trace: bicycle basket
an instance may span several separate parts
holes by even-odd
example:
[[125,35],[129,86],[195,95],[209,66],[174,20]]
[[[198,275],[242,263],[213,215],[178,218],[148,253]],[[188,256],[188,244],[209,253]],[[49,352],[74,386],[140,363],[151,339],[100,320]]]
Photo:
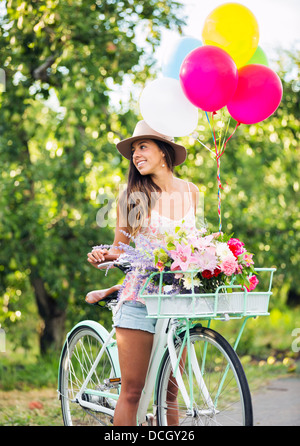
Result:
[[[207,318],[224,319],[227,315],[234,318],[240,318],[246,316],[268,315],[269,300],[272,293],[271,290],[273,274],[276,268],[256,268],[255,271],[260,272],[265,271],[269,273],[269,285],[267,291],[256,291],[248,292],[245,287],[242,291],[241,286],[232,284],[220,286],[214,293],[204,294],[198,294],[193,291],[189,294],[167,294],[166,287],[163,287],[163,278],[164,272],[156,272],[151,274],[144,285],[140,295],[145,301],[149,317],[163,318],[167,317],[209,319]],[[159,289],[157,294],[150,294],[147,290],[147,286],[149,282],[155,275],[159,275]],[[195,271],[189,271],[192,275]]]

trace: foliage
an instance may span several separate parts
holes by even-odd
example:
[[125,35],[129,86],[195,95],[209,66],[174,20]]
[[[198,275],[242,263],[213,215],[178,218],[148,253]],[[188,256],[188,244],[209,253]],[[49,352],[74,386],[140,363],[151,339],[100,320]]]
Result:
[[[130,134],[136,122],[136,104],[128,103],[117,115],[110,97],[115,85],[121,85],[128,76],[139,87],[155,72],[153,49],[159,44],[162,27],[180,28],[183,23],[179,5],[173,1],[146,0],[142,3],[129,0],[104,2],[88,0],[84,2],[50,0],[46,2],[8,0],[6,13],[0,18],[0,65],[6,73],[6,91],[0,95],[0,323],[17,344],[29,349],[32,345],[32,330],[43,336],[42,350],[61,343],[66,323],[70,325],[86,317],[99,318],[94,309],[83,306],[84,295],[91,289],[107,287],[111,282],[112,272],[108,277],[90,268],[86,261],[86,253],[96,243],[112,243],[115,200],[119,184],[125,181],[128,164],[115,150],[115,142]],[[256,266],[276,266],[274,298],[271,305],[283,305],[292,293],[299,305],[299,221],[298,217],[299,187],[298,165],[299,159],[299,77],[298,54],[282,52],[278,56],[278,70],[284,85],[283,101],[276,114],[258,125],[241,126],[228,144],[221,161],[223,230],[243,240],[256,259]],[[194,182],[204,195],[205,218],[212,230],[217,230],[217,195],[216,164],[210,153],[191,138],[185,138],[188,154],[187,162],[176,169],[176,175]],[[199,138],[212,148],[211,132],[204,113],[199,112]],[[99,227],[96,222],[97,212],[111,201],[113,205],[106,226]],[[122,280],[119,271],[114,280]],[[108,324],[110,314],[105,315]]]
[[[39,313],[43,321],[41,347],[44,352],[52,344],[58,345],[62,342],[65,320],[82,316],[83,297],[90,288],[105,286],[108,280],[92,271],[86,260],[86,253],[99,239],[112,240],[113,232],[106,226],[99,229],[96,222],[97,211],[109,198],[113,198],[125,167],[124,162],[115,151],[115,139],[122,136],[123,128],[131,116],[119,117],[110,110],[110,85],[122,82],[125,74],[134,76],[139,83],[146,79],[153,61],[149,54],[159,41],[162,27],[180,27],[183,22],[180,16],[180,7],[176,2],[147,0],[141,4],[130,0],[102,2],[88,0],[84,2],[56,1],[41,2],[16,0],[7,2],[7,9],[1,18],[0,63],[6,73],[6,91],[1,93],[0,134],[1,177],[0,184],[0,269],[1,321],[5,326],[28,311],[27,303],[34,293]],[[147,54],[149,64],[143,66],[143,58]]]

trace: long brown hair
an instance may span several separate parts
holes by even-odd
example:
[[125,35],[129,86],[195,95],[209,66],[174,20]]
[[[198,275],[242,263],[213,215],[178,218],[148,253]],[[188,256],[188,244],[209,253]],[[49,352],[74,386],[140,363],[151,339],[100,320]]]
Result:
[[[150,175],[141,175],[140,173],[133,163],[133,157],[131,156],[128,176],[127,187],[121,196],[119,201],[120,209],[123,218],[126,218],[127,226],[131,236],[135,236],[139,232],[150,213],[160,193],[162,192],[160,187],[154,183]],[[157,145],[164,155],[165,164],[173,173],[175,160],[175,152],[172,146],[166,142],[154,139],[151,140]]]

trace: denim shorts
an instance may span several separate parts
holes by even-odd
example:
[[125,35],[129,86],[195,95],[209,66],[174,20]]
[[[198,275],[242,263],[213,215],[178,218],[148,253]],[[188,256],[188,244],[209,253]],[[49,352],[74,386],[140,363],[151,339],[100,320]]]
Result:
[[146,306],[140,302],[134,301],[125,301],[117,312],[114,317],[114,327],[133,329],[145,331],[155,334],[156,318],[147,318],[146,316],[148,315]]

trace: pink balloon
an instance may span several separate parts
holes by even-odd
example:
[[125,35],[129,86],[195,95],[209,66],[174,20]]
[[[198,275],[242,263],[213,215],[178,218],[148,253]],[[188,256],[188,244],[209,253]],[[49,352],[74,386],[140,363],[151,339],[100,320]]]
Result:
[[215,46],[207,45],[192,51],[187,55],[182,64],[180,70],[180,82],[184,93],[192,104],[205,111],[211,112],[216,111],[225,106],[233,96],[237,87],[238,77],[238,71],[235,63],[229,54],[222,49]]
[[237,89],[232,99],[227,103],[227,108],[231,116],[240,123],[247,124],[254,124],[263,121],[273,114],[278,107],[281,101],[283,91],[281,81],[277,74],[270,68],[259,64],[250,64],[239,69],[239,76]]

